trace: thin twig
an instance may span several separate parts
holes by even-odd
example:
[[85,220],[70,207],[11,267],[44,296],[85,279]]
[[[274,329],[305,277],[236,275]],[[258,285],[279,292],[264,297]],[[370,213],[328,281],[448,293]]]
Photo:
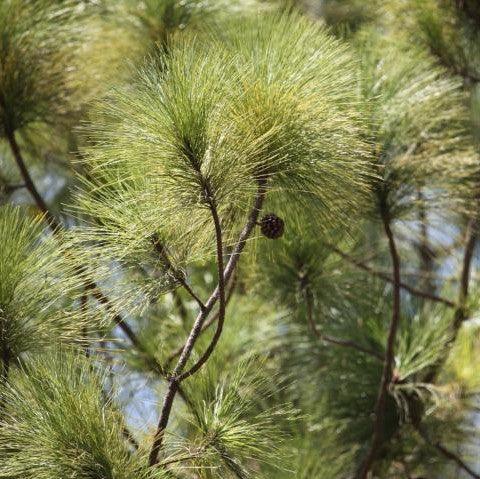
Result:
[[[207,320],[206,320],[201,329],[200,335],[204,333],[208,329],[217,321],[219,316],[218,310],[216,313]],[[183,346],[178,347],[174,352],[170,354],[166,361],[166,367],[168,367],[171,362],[182,353],[185,345],[181,345]],[[229,286],[228,290],[226,294],[226,306],[229,303],[235,289],[236,284],[235,277],[234,277]]]
[[[191,333],[174,371],[169,386],[169,390],[173,391],[172,394],[167,393],[168,400],[173,403],[179,384],[185,379],[200,369],[202,365],[206,362],[213,351],[217,343],[223,329],[226,305],[225,298],[225,282],[223,260],[223,243],[221,225],[216,206],[211,190],[207,188],[207,193],[209,197],[209,204],[215,229],[216,247],[216,257],[218,273],[219,311],[216,333],[205,353],[187,373],[181,374],[184,366],[180,366],[183,357],[184,365],[189,358],[184,353],[189,346],[192,351],[194,345],[200,334],[203,324],[199,324],[197,328],[193,327]],[[149,465],[152,466],[158,462],[158,453],[162,444],[164,431],[168,423],[171,407],[165,404],[161,414],[149,458]],[[205,311],[205,307],[202,302],[200,310],[201,314]]]
[[[329,244],[327,246],[333,251],[352,265],[357,267],[390,283],[394,283],[394,278],[387,274],[376,270],[370,266],[354,258],[333,245]],[[424,291],[420,290],[400,281],[399,286],[406,291],[416,296],[436,302],[441,303],[452,308],[456,307],[456,303],[440,296]]]
[[13,131],[7,130],[6,135],[10,147],[25,184],[26,187],[34,199],[37,206],[42,212],[54,231],[61,229],[61,224],[51,212],[36,188],[34,183],[31,177],[21,154],[20,149],[15,137],[15,133]]
[[182,273],[177,270],[173,265],[168,255],[164,245],[160,241],[158,237],[154,237],[153,242],[155,248],[157,252],[165,264],[166,269],[172,274],[174,278],[189,294],[197,303],[202,311],[205,307],[205,305],[192,289],[185,279]]
[[466,242],[460,279],[460,287],[458,301],[458,306],[455,312],[454,319],[454,327],[455,335],[466,318],[466,314],[465,305],[468,297],[470,278],[473,256],[477,240],[477,220],[475,216],[469,220],[466,232]]
[[[121,329],[131,342],[139,351],[145,355],[146,361],[152,369],[156,371],[163,376],[166,376],[166,370],[149,354],[132,329],[119,313],[115,312],[112,304],[108,297],[103,294],[96,283],[87,277],[85,288],[90,291],[94,298],[108,309],[112,314],[113,320]],[[40,194],[36,188],[28,171],[14,133],[7,133],[7,138],[21,174],[29,191],[38,207],[44,214],[54,234],[58,234],[63,228],[51,212]]]
[[223,264],[223,243],[221,226],[216,206],[212,201],[211,206],[211,212],[215,227],[217,249],[218,282],[219,292],[219,308],[218,313],[217,328],[212,338],[210,343],[204,353],[190,369],[182,374],[177,380],[182,381],[194,374],[206,363],[216,346],[221,335],[223,329],[226,307],[225,282],[223,274],[224,267]]
[[[158,454],[162,446],[164,432],[167,427],[173,403],[176,394],[180,383],[178,379],[181,375],[191,354],[202,329],[204,323],[220,296],[220,278],[219,283],[208,299],[203,310],[200,311],[194,323],[184,347],[169,382],[169,386],[163,403],[155,437],[149,457],[149,465],[152,466],[158,462]],[[246,224],[240,234],[236,245],[223,272],[218,276],[221,276],[223,285],[227,284],[235,269],[241,254],[256,224],[261,209],[263,204],[266,192],[266,180],[262,179],[259,184],[253,207]]]
[[[155,371],[163,377],[167,377],[167,370],[152,356],[151,356],[128,324],[119,313],[115,312],[112,304],[109,298],[102,293],[97,284],[91,279],[87,277],[85,284],[86,289],[91,290],[93,296],[113,314],[113,319],[116,325],[120,327],[124,333],[135,347],[142,353],[146,363]],[[13,132],[7,133],[7,137],[18,166],[27,188],[36,202],[38,208],[43,212],[46,219],[54,234],[59,234],[63,227],[57,220],[51,212],[36,188],[32,180],[22,156],[20,149],[16,140]],[[191,404],[185,393],[180,388],[178,391],[184,401],[189,405]]]
[[400,320],[400,260],[391,226],[391,220],[386,206],[384,205],[381,211],[382,215],[382,220],[386,236],[387,236],[392,263],[394,283],[393,284],[393,302],[392,317],[387,340],[386,351],[381,381],[374,411],[373,437],[370,448],[357,474],[357,479],[366,479],[369,472],[375,460],[382,442],[388,388],[391,382],[394,359],[394,349],[396,336]]
[[[5,193],[10,194],[19,189],[26,188],[26,184],[25,183],[22,183],[18,184],[7,184],[3,186],[3,189]],[[1,187],[0,189],[1,191]]]
[[480,479],[480,474],[478,474],[469,466],[456,454],[441,444],[440,442],[431,440],[424,428],[419,425],[416,425],[415,428],[427,444],[435,448],[444,456],[448,459],[454,462],[474,479]]
[[[7,138],[18,167],[27,188],[35,201],[36,205],[43,213],[54,234],[58,234],[63,228],[62,226],[51,212],[43,199],[39,193],[30,175],[13,132],[7,133]],[[104,305],[108,305],[109,309],[113,308],[109,300],[98,288],[95,282],[87,279],[86,288],[93,291],[94,297]],[[135,346],[136,344],[135,338],[132,330],[118,313],[114,317],[114,321],[118,324],[127,336]]]

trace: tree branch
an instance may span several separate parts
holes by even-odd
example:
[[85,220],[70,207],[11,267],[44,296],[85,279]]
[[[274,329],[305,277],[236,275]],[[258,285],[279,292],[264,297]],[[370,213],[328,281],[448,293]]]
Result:
[[25,184],[26,187],[33,198],[37,206],[44,215],[46,219],[54,231],[61,229],[61,224],[51,212],[36,188],[24,161],[18,144],[15,137],[15,132],[7,130],[6,135],[10,147]]
[[26,184],[22,183],[18,184],[7,184],[0,187],[0,192],[3,187],[4,192],[8,194],[12,194],[14,192],[19,189],[26,188]]
[[194,374],[202,367],[209,358],[216,346],[221,335],[223,328],[226,308],[225,283],[223,272],[224,268],[223,263],[223,242],[220,221],[215,204],[211,203],[211,211],[215,227],[217,248],[218,281],[219,293],[219,307],[217,324],[217,328],[213,337],[209,345],[202,356],[199,359],[190,369],[182,374],[178,379],[182,381]]
[[[266,192],[266,180],[264,179],[258,181],[258,188],[253,207],[246,224],[239,236],[237,243],[223,272],[219,268],[219,283],[209,298],[203,310],[200,311],[194,323],[176,366],[170,379],[168,389],[163,404],[157,428],[149,458],[149,465],[152,466],[158,463],[158,454],[162,445],[164,433],[168,423],[174,399],[180,383],[182,373],[191,354],[202,329],[204,323],[220,296],[223,296],[223,302],[222,311],[225,307],[224,286],[228,282],[236,267],[239,258],[256,224],[261,209],[263,204]],[[217,258],[220,252],[217,250]],[[217,249],[219,244],[217,239]],[[216,225],[216,233],[218,233]]]
[[393,285],[393,304],[392,317],[387,340],[386,351],[381,381],[374,412],[373,436],[371,445],[368,453],[360,467],[357,475],[357,479],[366,479],[369,472],[375,460],[382,442],[384,422],[388,389],[391,382],[394,359],[394,349],[396,336],[400,320],[400,260],[391,226],[391,220],[386,206],[382,207],[382,220],[386,236],[387,236],[392,263],[394,280]]
[[480,479],[480,474],[478,474],[465,463],[460,457],[437,441],[432,441],[428,435],[424,428],[419,425],[415,425],[414,427],[427,444],[435,448],[444,456],[448,459],[454,462],[474,479]]
[[[205,321],[202,327],[200,334],[201,335],[208,329],[218,320],[219,316],[218,310],[212,317]],[[178,348],[167,358],[166,363],[166,367],[177,357],[181,354],[183,350],[185,345],[183,345]],[[228,304],[233,294],[236,285],[235,276],[230,284],[230,285],[226,294],[226,307]]]
[[[145,360],[149,367],[164,377],[167,373],[164,367],[157,362],[147,351],[136,335],[128,324],[119,313],[115,312],[113,307],[108,297],[104,295],[93,280],[87,277],[85,287],[87,290],[91,290],[91,293],[99,303],[103,305],[111,312],[113,312],[113,319],[116,325],[119,326],[130,341],[144,356]],[[63,228],[51,212],[36,188],[32,180],[22,156],[21,152],[13,132],[7,133],[7,137],[9,144],[27,188],[36,202],[37,206],[44,214],[54,234],[58,234]],[[189,402],[183,392],[181,394],[185,401]]]
[[470,278],[473,256],[477,240],[477,218],[471,218],[467,224],[465,249],[464,254],[460,279],[460,287],[458,301],[458,305],[454,317],[454,327],[455,335],[465,320],[466,318],[466,314],[465,307],[469,292],[469,286]]
[[178,281],[195,301],[196,301],[202,311],[205,307],[204,304],[188,284],[182,274],[174,267],[169,258],[166,250],[164,245],[160,241],[158,237],[154,237],[153,242],[155,248],[159,255],[165,263],[167,270],[171,272],[175,280]]
[[[382,272],[375,270],[370,266],[352,257],[335,246],[330,244],[326,245],[338,255],[354,266],[365,271],[390,283],[394,284],[394,278]],[[456,307],[456,303],[447,299],[428,292],[419,290],[407,284],[400,281],[399,286],[413,295],[436,302],[444,304],[444,305],[452,308]]]

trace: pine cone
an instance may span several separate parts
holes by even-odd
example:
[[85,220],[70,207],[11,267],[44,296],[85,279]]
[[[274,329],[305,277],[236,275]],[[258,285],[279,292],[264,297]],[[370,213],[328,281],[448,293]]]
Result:
[[262,217],[259,224],[260,225],[262,234],[268,238],[273,239],[277,239],[281,237],[284,232],[284,221],[273,213],[269,213]]

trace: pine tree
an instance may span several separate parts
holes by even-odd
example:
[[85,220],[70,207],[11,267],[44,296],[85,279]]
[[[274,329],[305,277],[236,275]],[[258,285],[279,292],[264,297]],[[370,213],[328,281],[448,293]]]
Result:
[[474,0],[302,1],[200,0],[0,0],[0,479],[300,478],[377,479],[480,477],[476,428],[479,383],[476,266],[479,197],[480,13]]

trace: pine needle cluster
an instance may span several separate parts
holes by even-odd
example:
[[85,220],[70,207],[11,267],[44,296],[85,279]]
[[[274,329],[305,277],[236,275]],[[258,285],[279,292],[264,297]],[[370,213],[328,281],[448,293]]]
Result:
[[[326,230],[329,224],[343,219],[367,190],[367,178],[372,173],[367,160],[368,148],[361,134],[360,120],[361,104],[355,93],[355,67],[347,48],[314,24],[298,16],[285,15],[260,18],[224,29],[221,35],[179,40],[166,55],[160,51],[140,70],[135,82],[127,88],[114,91],[109,99],[101,104],[87,134],[91,145],[85,151],[85,164],[91,174],[78,198],[79,212],[95,219],[91,226],[75,233],[78,239],[85,237],[90,255],[126,264],[144,264],[161,274],[165,265],[155,251],[153,238],[158,238],[177,270],[213,253],[213,229],[208,206],[213,200],[221,216],[225,244],[232,243],[251,204],[259,181],[267,183],[272,204],[288,205],[290,216],[310,205],[317,225]],[[352,202],[352,192],[359,194]]]
[[100,319],[93,313],[86,313],[79,306],[83,282],[77,271],[77,267],[70,258],[68,243],[62,243],[56,238],[43,235],[42,218],[32,219],[24,216],[19,209],[8,205],[0,207],[0,273],[2,280],[0,284],[0,299],[1,343],[4,377],[8,375],[9,364],[18,364],[26,353],[45,351],[59,342],[71,343],[81,341],[83,328],[89,325],[95,329],[94,323]]
[[58,479],[68,477],[76,477],[130,479],[136,478],[149,479],[166,477],[161,471],[147,470],[143,455],[132,456],[123,438],[121,414],[111,404],[105,403],[102,393],[102,382],[106,379],[96,373],[94,364],[78,353],[54,351],[39,359],[30,361],[26,369],[16,376],[10,385],[3,390],[1,396],[5,408],[0,423],[0,452],[2,459],[0,466],[0,478],[41,478]]

